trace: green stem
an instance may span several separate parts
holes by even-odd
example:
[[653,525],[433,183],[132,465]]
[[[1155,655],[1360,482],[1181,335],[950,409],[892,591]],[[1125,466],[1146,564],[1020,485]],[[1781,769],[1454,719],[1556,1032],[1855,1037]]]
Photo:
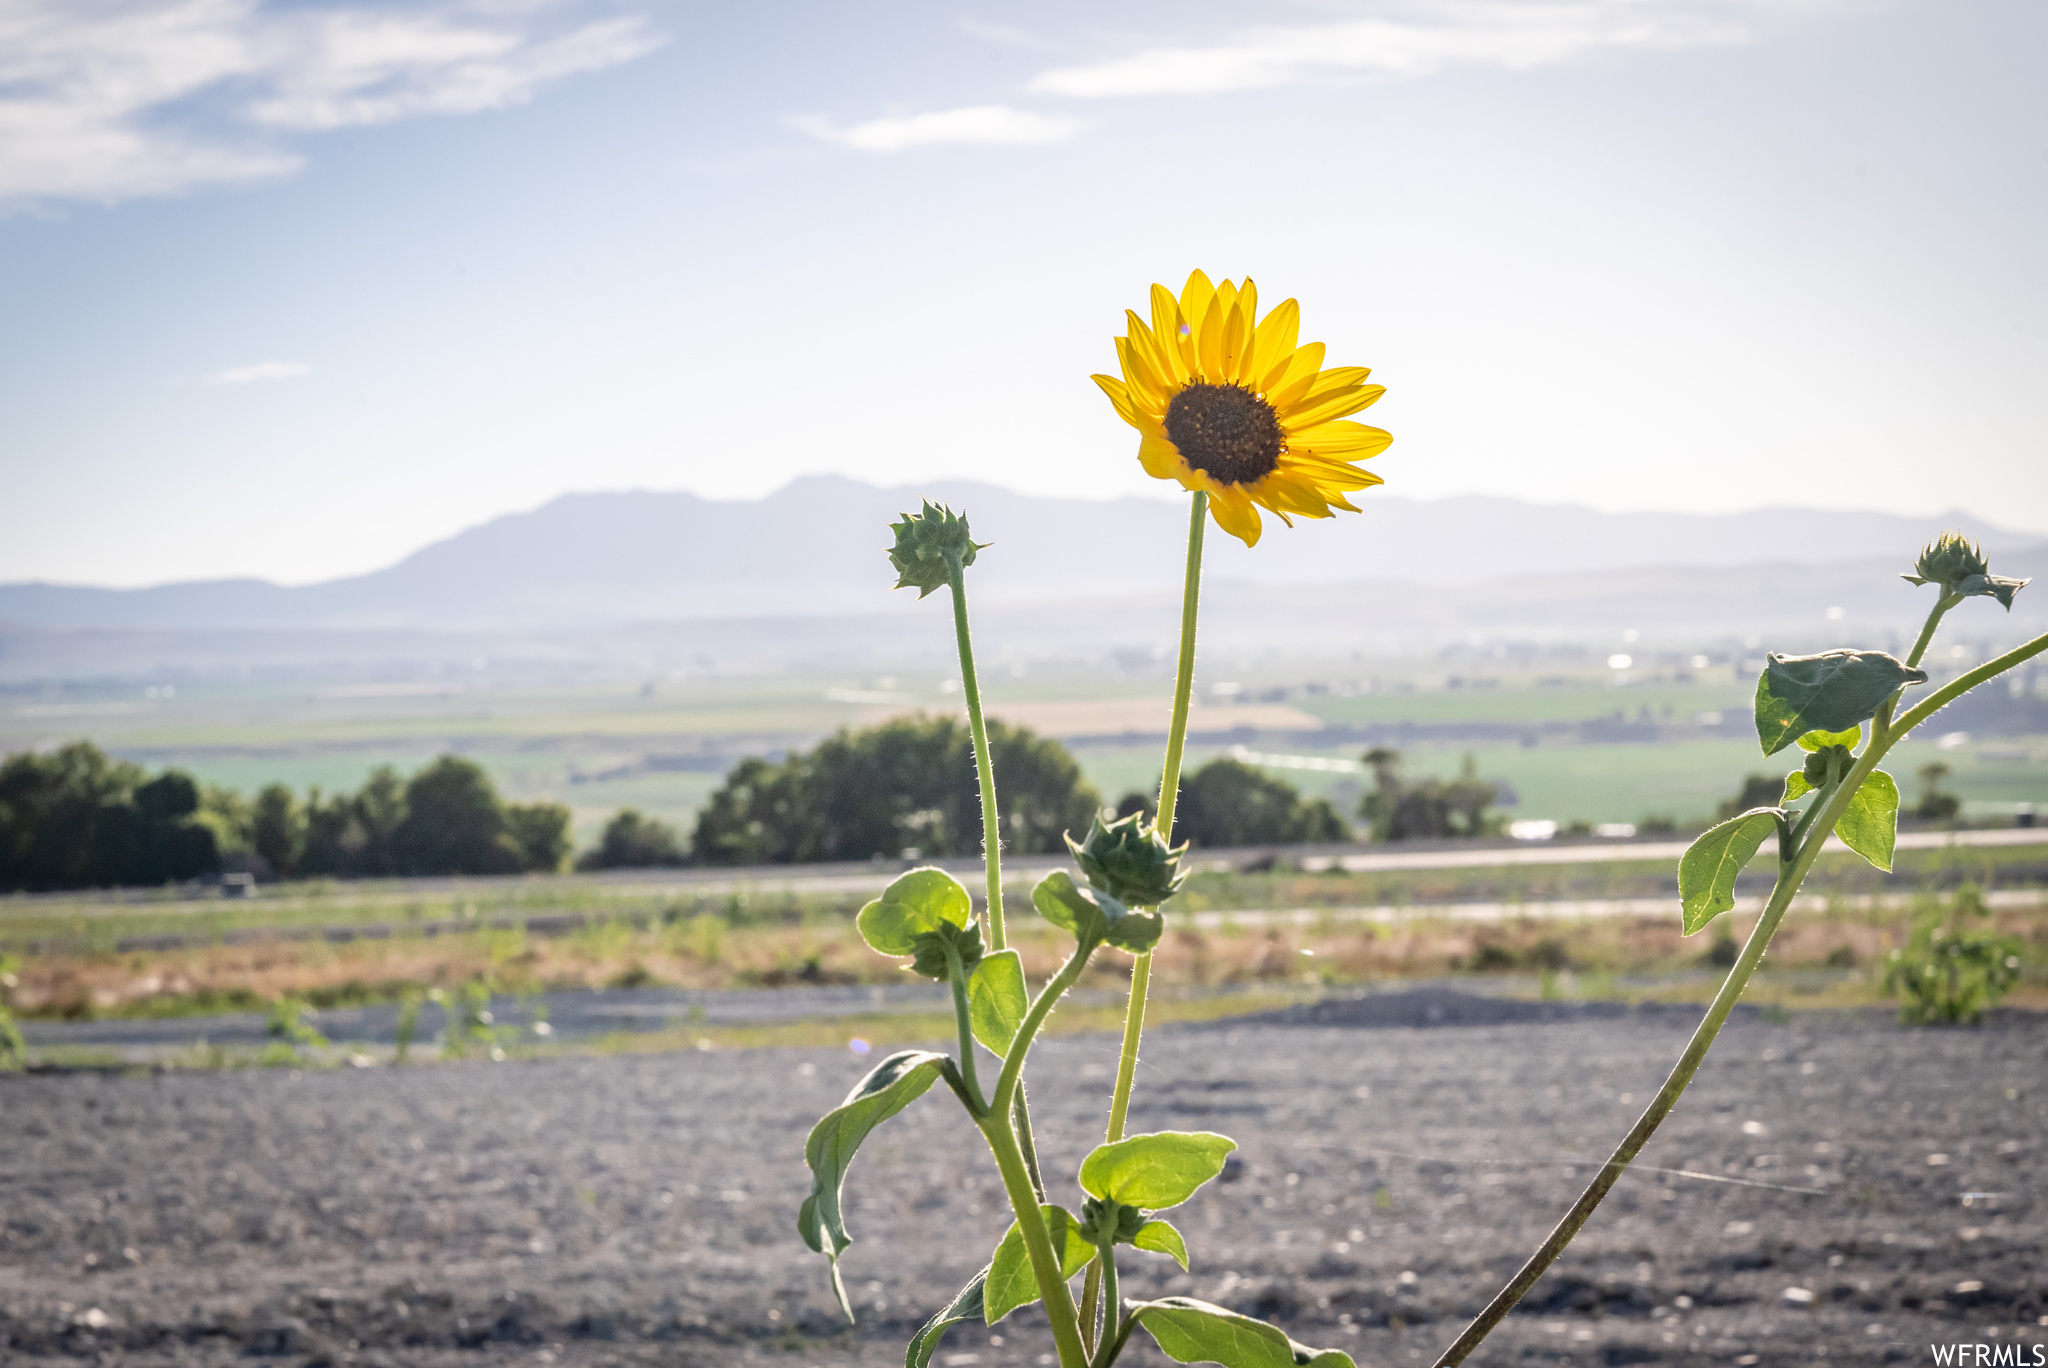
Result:
[[1098,1266],[1103,1270],[1102,1282],[1103,1326],[1101,1337],[1103,1348],[1097,1359],[1097,1368],[1106,1368],[1110,1358],[1110,1347],[1118,1342],[1119,1336],[1121,1307],[1117,1268],[1111,1240],[1105,1239],[1099,1246]]
[[[1171,842],[1192,692],[1203,544],[1207,521],[1208,497],[1204,491],[1193,494],[1184,573],[1182,614],[1175,693],[1163,770],[1155,829]],[[1135,957],[1118,1068],[1106,1134],[1107,1142],[1114,1143],[1123,1137],[1148,997],[1151,953]]]
[[1206,491],[1193,494],[1184,575],[1182,614],[1175,696],[1162,777],[1162,784],[1155,827],[1170,844],[1192,691],[1201,566],[1208,500]]
[[966,1091],[972,1102],[971,1109],[978,1120],[987,1114],[988,1109],[978,1084],[975,1056],[975,1043],[972,1033],[965,970],[957,946],[948,942],[946,949],[960,1048],[960,1066]]
[[1080,976],[1094,947],[1078,944],[1075,951],[1032,1003],[1007,1052],[987,1112],[976,1121],[996,1159],[1041,1291],[1063,1368],[1087,1368],[1091,1357],[1083,1341],[1071,1290],[1063,1278],[1040,1207],[1041,1196],[1007,1116],[1021,1092],[1021,1074],[1030,1046],[1053,1006]]
[[1088,1368],[1089,1356],[1083,1344],[1070,1288],[1061,1276],[1060,1261],[1053,1248],[1041,1207],[1035,1196],[1015,1138],[1001,1109],[981,1118],[978,1123],[997,1163],[1040,1289],[1062,1368]]
[[1897,740],[1964,692],[2048,649],[2048,635],[2044,635],[1960,676],[1924,699],[1899,719],[1891,734],[1883,743],[1886,749]]
[[963,692],[968,710],[980,787],[984,833],[986,888],[990,947],[995,950],[1007,948],[1000,868],[1000,824],[993,770],[975,667],[966,603],[963,566],[957,553],[947,553]]
[[1939,594],[1936,605],[1930,612],[1916,641],[1905,663],[1910,667],[1917,667],[1932,640],[1939,623],[1946,612],[1962,602],[1964,596],[1944,589]]
[[1819,794],[1810,815],[1810,829],[1794,860],[1782,872],[1767,905],[1706,1014],[1663,1086],[1590,1184],[1537,1251],[1437,1362],[1437,1368],[1449,1368],[1463,1362],[1557,1259],[1677,1103],[1741,995],[1799,889],[1844,811],[1885,752],[1917,725],[1966,690],[2048,649],[2048,634],[1959,677],[1909,711],[1887,735],[1875,738],[1830,793]]
[[[1961,602],[1963,597],[1945,590],[1940,591],[1935,605],[1931,610],[1905,663],[1909,667],[1917,667],[1934,636],[1939,624],[1946,612]],[[1871,742],[1876,746],[1891,730],[1894,710],[1904,690],[1900,690],[1886,699],[1872,719]]]
[[1007,1111],[1021,1084],[1021,1072],[1031,1044],[1054,1004],[1077,981],[1094,949],[1094,945],[1078,945],[1075,951],[1030,1006],[1005,1056],[990,1105],[991,1114]]
[[1085,1345],[1094,1356],[1098,1342],[1106,1345],[1111,1337],[1103,1332],[1100,1321],[1101,1265],[1099,1259],[1090,1263],[1085,1280],[1080,1312],[1080,1322]]

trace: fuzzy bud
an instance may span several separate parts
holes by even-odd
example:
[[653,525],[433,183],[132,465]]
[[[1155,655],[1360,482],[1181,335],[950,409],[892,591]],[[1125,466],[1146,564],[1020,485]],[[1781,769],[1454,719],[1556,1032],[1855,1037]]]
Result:
[[1175,893],[1188,875],[1181,862],[1188,847],[1171,848],[1142,813],[1133,813],[1106,824],[1097,816],[1085,840],[1076,844],[1069,835],[1066,839],[1074,858],[1093,885],[1129,907],[1157,907]]
[[971,541],[966,518],[926,499],[921,513],[907,514],[891,526],[897,537],[887,555],[900,577],[895,587],[916,587],[920,598],[950,583],[951,561],[956,558],[962,567],[973,564],[979,547]]
[[1963,596],[1992,595],[2009,611],[2016,592],[2027,584],[2028,580],[1990,576],[1988,563],[1980,548],[1954,530],[1944,532],[1924,549],[1917,560],[1914,573],[1901,576],[1915,585],[1935,584],[1945,592]]

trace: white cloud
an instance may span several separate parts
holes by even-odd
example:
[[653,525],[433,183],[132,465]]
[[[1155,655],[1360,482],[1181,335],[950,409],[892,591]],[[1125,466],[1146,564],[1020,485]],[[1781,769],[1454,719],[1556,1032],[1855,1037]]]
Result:
[[[1408,79],[1430,75],[1458,65],[1523,71],[1607,51],[1674,49],[1745,42],[1753,35],[1748,20],[1767,0],[1436,0],[1379,17],[1320,25],[1247,29],[1211,45],[1150,48],[1121,59],[1044,71],[1030,83],[1032,92],[1082,98],[1171,94],[1205,94],[1307,83]],[[1807,0],[1807,4],[1778,4],[1778,10],[1827,7],[1826,0]]]
[[227,368],[208,377],[209,383],[236,385],[254,382],[298,378],[309,375],[313,368],[308,364],[296,362],[268,361]]
[[509,4],[453,0],[388,9],[326,5],[269,6],[262,0],[9,0],[0,6],[0,208],[62,198],[107,202],[286,174],[303,163],[280,135],[434,115],[474,113],[523,103],[549,81],[635,59],[664,41],[641,18],[589,18],[582,2]]
[[803,117],[788,120],[793,127],[817,137],[863,151],[888,152],[939,144],[1014,145],[1041,144],[1065,140],[1078,131],[1080,124],[1074,119],[1045,115],[998,105],[984,105],[895,117],[885,117],[845,127],[836,126],[822,119]]

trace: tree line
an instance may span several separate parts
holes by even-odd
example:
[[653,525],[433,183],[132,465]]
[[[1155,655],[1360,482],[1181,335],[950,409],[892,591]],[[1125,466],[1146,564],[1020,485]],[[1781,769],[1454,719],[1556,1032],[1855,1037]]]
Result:
[[140,766],[108,757],[90,742],[75,742],[50,753],[20,752],[0,763],[0,889],[11,891],[164,884],[211,876],[233,866],[272,878],[511,873],[562,868],[571,851],[570,811],[558,803],[505,803],[483,768],[461,757],[442,756],[406,780],[389,766],[377,769],[358,792],[327,795],[313,789],[303,801],[281,783],[267,786],[252,799],[171,768],[151,778]]
[[[381,766],[354,792],[296,794],[284,784],[269,784],[251,798],[172,769],[154,775],[80,741],[51,752],[13,754],[0,765],[0,890],[28,890],[165,884],[241,869],[269,879],[505,874],[560,871],[572,861],[571,813],[562,803],[507,803],[481,765],[458,756],[442,756],[408,778]],[[839,732],[807,750],[739,761],[701,810],[688,834],[632,808],[618,812],[575,865],[584,869],[701,865],[723,866],[975,855],[981,843],[980,800],[970,733],[959,719],[919,716]],[[1173,839],[1207,847],[1344,842],[1354,829],[1327,798],[1306,798],[1285,780],[1225,756],[1184,774]],[[1065,833],[1083,834],[1105,801],[1060,742],[993,720],[988,725],[1006,848],[1022,854],[1058,853]],[[1489,835],[1500,823],[1487,812],[1495,787],[1476,779],[1404,781],[1396,752],[1375,750],[1365,758],[1376,779],[1358,814],[1374,839]],[[1152,811],[1156,789],[1123,794],[1116,812]]]

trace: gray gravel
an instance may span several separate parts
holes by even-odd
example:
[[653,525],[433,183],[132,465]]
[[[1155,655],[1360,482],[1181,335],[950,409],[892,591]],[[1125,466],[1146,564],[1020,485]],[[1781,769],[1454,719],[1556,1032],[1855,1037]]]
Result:
[[[0,1078],[0,1362],[460,1364],[897,1365],[908,1333],[978,1267],[1008,1221],[991,1165],[943,1087],[877,1132],[853,1170],[847,1274],[863,1320],[851,1333],[836,1318],[821,1263],[795,1239],[803,1131],[866,1067],[845,1050],[760,1050],[363,1070]],[[2048,1082],[2048,1021],[2013,1013],[1983,1031],[1909,1031],[1858,1017],[1735,1022],[1638,1173],[1625,1180],[1573,1250],[1475,1362],[1564,1364],[1925,1363],[1930,1342],[2048,1342],[2048,1212],[2041,1199]],[[1318,1020],[1162,1030],[1148,1037],[1132,1129],[1217,1129],[1238,1138],[1242,1162],[1177,1216],[1196,1258],[1191,1276],[1152,1256],[1131,1256],[1131,1294],[1190,1293],[1278,1319],[1299,1340],[1347,1348],[1364,1364],[1426,1364],[1545,1232],[1679,1050],[1692,1016],[1680,1012],[1456,1025],[1442,998],[1419,993],[1405,1019],[1380,995],[1363,1025],[1326,1006]],[[1044,1042],[1035,1060],[1034,1102],[1049,1173],[1070,1174],[1099,1133],[1116,1042],[1076,1036]],[[957,1329],[939,1363],[1035,1366],[1047,1347],[1041,1316],[1025,1310],[997,1330]],[[1149,1346],[1124,1363],[1164,1364]]]

